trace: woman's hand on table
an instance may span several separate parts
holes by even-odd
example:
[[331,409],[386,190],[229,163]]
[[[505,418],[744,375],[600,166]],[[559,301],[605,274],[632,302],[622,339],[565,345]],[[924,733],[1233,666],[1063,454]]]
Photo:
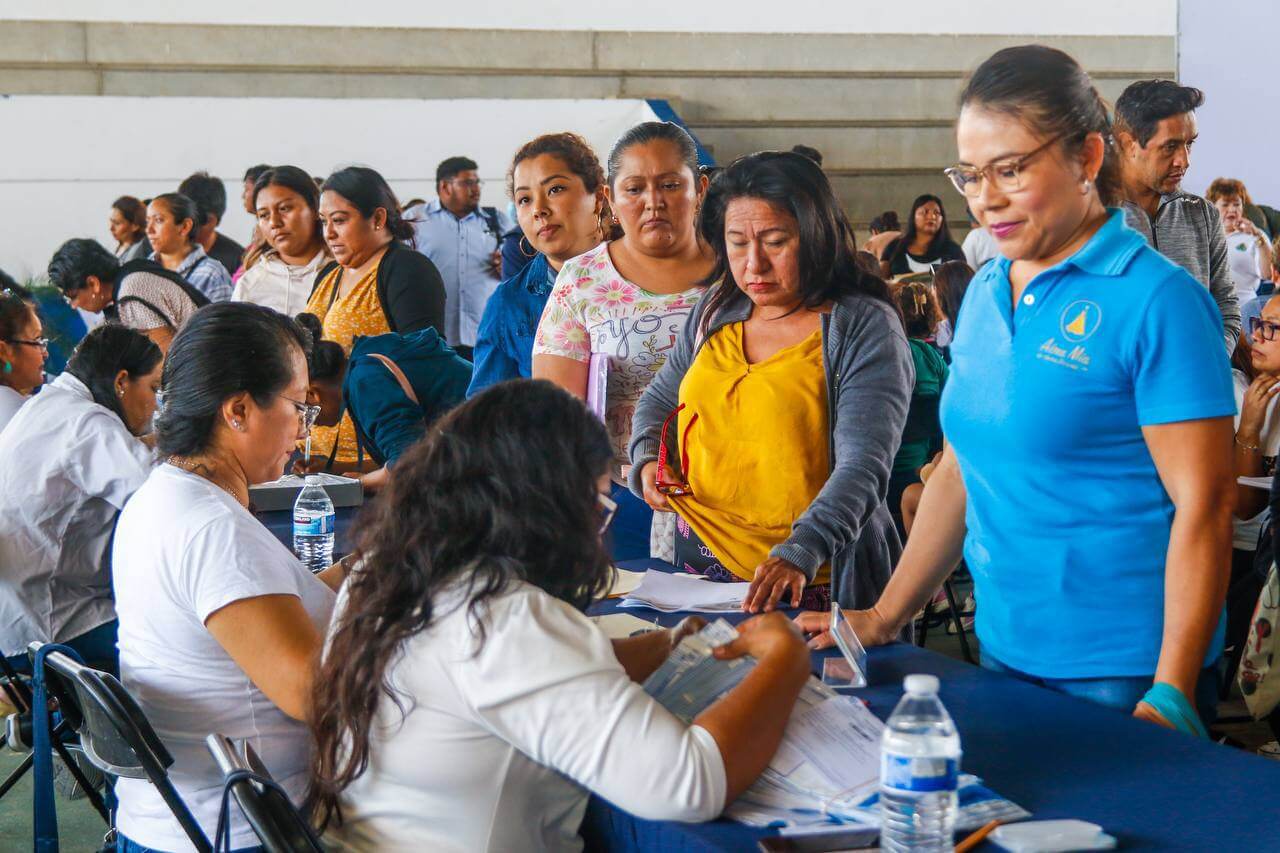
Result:
[[[844,617],[864,647],[883,645],[892,641],[895,633],[873,608],[869,610],[842,610]],[[832,615],[829,611],[807,611],[798,615],[794,621],[798,628],[808,639],[808,648],[815,650],[821,650],[835,646],[835,641],[830,632]]]
[[774,612],[747,619],[737,626],[738,636],[732,641],[713,650],[713,656],[724,661],[750,654],[759,661],[770,659],[786,660],[790,658],[800,661],[798,665],[807,671],[809,665],[808,653],[798,627],[782,613]]
[[[641,471],[641,478],[643,497],[647,505],[655,511],[666,512],[674,512],[668,501],[667,496],[657,490],[656,483],[658,465],[657,461],[650,461],[644,465]],[[679,482],[669,465],[665,467],[664,478],[667,482]]]
[[743,608],[745,612],[756,613],[773,611],[787,591],[791,592],[790,606],[799,608],[803,590],[808,580],[807,576],[795,565],[781,558],[770,557],[756,568],[749,588],[744,598]]

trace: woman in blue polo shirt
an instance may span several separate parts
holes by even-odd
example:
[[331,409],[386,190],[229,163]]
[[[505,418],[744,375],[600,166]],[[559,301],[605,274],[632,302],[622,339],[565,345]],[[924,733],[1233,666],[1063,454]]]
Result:
[[[1107,111],[1086,73],[1068,55],[1048,47],[1026,46],[999,51],[976,71],[963,92],[957,130],[960,164],[947,171],[1002,252],[975,277],[965,298],[941,413],[948,449],[923,493],[916,525],[896,572],[875,608],[848,614],[863,642],[886,643],[917,613],[963,556],[974,577],[983,666],[1187,731],[1204,732],[1190,699],[1211,715],[1218,683],[1211,668],[1221,654],[1223,599],[1229,572],[1233,491],[1231,460],[1233,397],[1230,371],[1220,344],[1220,318],[1206,290],[1125,226],[1121,212],[1104,206],[1118,191]],[[829,617],[813,613],[800,618],[807,632],[825,632]]]

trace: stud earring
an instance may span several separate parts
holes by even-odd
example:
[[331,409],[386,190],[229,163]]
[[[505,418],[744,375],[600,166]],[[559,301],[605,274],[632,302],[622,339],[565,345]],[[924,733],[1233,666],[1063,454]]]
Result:
[[12,372],[12,364],[6,361],[3,366],[3,373],[8,374]]
[[1088,194],[1091,188],[1091,182],[1087,179],[1083,181],[1082,190],[1081,189],[1082,194]]
[[233,428],[237,430],[241,430],[242,426],[241,421],[237,420],[233,420],[232,424]]

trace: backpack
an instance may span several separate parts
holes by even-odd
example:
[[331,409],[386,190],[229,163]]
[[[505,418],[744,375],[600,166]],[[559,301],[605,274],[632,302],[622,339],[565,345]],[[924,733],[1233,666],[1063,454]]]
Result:
[[109,319],[119,322],[118,311],[121,303],[136,302],[159,317],[169,329],[176,331],[177,324],[152,302],[137,296],[120,296],[119,291],[126,278],[134,273],[145,272],[164,278],[180,288],[198,309],[211,303],[208,297],[176,272],[168,270],[155,261],[145,258],[139,258],[122,265],[119,269],[113,285],[113,300],[107,311]]

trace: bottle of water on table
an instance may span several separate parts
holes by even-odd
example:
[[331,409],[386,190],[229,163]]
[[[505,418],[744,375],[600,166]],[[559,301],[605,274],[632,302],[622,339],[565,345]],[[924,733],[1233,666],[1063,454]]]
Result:
[[336,513],[332,502],[317,475],[308,475],[305,479],[305,484],[295,503],[293,511],[293,540],[295,553],[304,566],[314,573],[328,568],[332,563],[335,535]]
[[917,674],[905,677],[905,693],[886,725],[882,741],[880,803],[882,824],[880,845],[883,851],[953,851],[953,835],[957,809],[957,784],[961,754],[960,740],[953,721],[938,698],[939,682],[937,676]]

